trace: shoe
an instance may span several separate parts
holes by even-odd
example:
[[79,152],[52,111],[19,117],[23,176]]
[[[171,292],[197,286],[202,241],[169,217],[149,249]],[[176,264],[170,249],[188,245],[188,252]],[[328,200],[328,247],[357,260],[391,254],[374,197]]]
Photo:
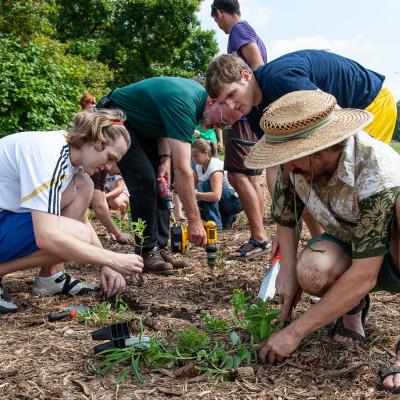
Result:
[[143,272],[151,273],[155,274],[164,275],[171,275],[174,273],[173,269],[173,265],[170,263],[165,261],[161,255],[159,247],[155,247],[151,250],[146,252],[142,255],[144,265]]
[[176,259],[170,255],[166,249],[161,249],[160,252],[161,255],[164,260],[169,263],[172,264],[174,269],[181,269],[189,267],[189,263],[185,261],[186,260]]
[[[391,366],[386,368],[384,368],[380,369],[378,375],[380,379],[380,388],[389,392],[393,394],[400,394],[400,387],[389,388],[389,387],[383,385],[383,381],[386,377],[390,375],[394,375],[400,373],[400,366],[394,365]],[[398,341],[396,347],[395,351],[397,355],[400,350],[400,341]]]
[[[234,260],[243,260],[252,259],[271,251],[272,245],[271,240],[265,240],[264,242],[260,242],[252,238],[250,238],[247,242],[243,243],[235,252],[241,255],[236,255],[230,254],[229,259]],[[255,249],[259,249],[255,252],[250,254],[249,253]]]
[[17,305],[14,304],[5,300],[3,294],[4,294],[3,289],[2,283],[2,279],[0,276],[0,314],[5,314],[9,313],[16,312],[18,309]]
[[82,295],[98,290],[99,286],[96,284],[87,284],[76,279],[72,277],[68,274],[62,271],[49,277],[42,277],[37,275],[32,289],[35,293],[39,293],[45,295],[63,294],[72,295]]
[[[332,331],[332,336],[334,337],[336,333],[342,336],[350,338],[357,342],[361,343],[365,343],[365,337],[361,335],[353,330],[345,327],[343,322],[343,318],[341,316],[336,322]],[[370,299],[368,293],[360,302],[359,304],[345,314],[350,315],[358,314],[361,310],[361,320],[363,328],[365,327],[365,322],[369,311],[370,305]]]

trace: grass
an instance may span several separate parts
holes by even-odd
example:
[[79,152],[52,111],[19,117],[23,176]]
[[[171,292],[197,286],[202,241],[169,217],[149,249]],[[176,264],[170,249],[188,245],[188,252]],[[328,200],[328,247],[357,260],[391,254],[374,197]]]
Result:
[[398,153],[400,153],[400,143],[391,143],[390,146]]

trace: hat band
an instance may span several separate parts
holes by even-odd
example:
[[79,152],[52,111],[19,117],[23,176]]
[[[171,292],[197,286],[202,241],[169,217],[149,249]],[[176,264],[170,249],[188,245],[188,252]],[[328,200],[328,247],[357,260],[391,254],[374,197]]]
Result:
[[336,117],[333,111],[332,113],[322,120],[316,124],[312,126],[308,127],[287,135],[272,135],[264,132],[265,141],[269,142],[278,143],[283,142],[294,139],[302,138],[306,138],[308,137],[318,130],[334,121]]

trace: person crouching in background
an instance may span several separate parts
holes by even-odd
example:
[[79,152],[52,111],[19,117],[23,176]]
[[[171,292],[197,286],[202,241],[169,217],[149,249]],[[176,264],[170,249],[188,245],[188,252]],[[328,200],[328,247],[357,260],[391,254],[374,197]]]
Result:
[[215,143],[211,142],[210,143],[203,139],[197,139],[192,145],[192,159],[196,164],[194,170],[194,175],[196,187],[196,196],[203,221],[213,220],[216,224],[217,228],[230,229],[238,213],[242,211],[242,207],[238,195],[229,183],[227,177],[226,171],[223,170],[223,161],[217,158],[217,147]]

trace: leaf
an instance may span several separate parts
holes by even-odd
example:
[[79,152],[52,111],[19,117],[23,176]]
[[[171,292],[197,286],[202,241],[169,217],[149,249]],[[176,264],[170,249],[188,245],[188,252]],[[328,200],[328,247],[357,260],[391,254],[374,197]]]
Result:
[[222,366],[225,368],[229,369],[233,368],[234,363],[234,359],[233,356],[227,356],[224,361]]
[[233,368],[236,368],[240,366],[242,361],[241,357],[237,355],[233,356]]
[[238,346],[241,342],[240,336],[234,331],[232,331],[230,336],[231,340],[232,346]]

